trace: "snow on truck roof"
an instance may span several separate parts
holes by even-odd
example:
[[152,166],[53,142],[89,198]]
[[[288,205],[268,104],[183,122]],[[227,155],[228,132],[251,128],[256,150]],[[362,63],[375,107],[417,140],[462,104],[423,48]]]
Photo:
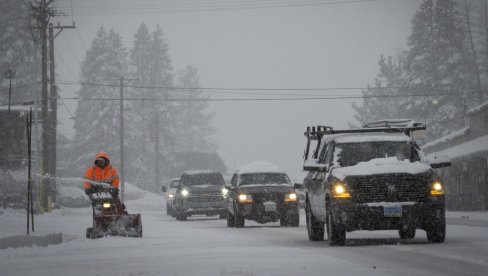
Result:
[[336,168],[332,172],[335,177],[343,181],[347,176],[361,176],[370,175],[399,173],[411,174],[413,175],[427,172],[432,168],[428,165],[417,161],[415,162],[411,162],[408,160],[398,160],[397,157],[391,157],[387,158],[378,158],[365,162],[361,162],[353,166]]
[[189,171],[185,171],[184,174],[189,175],[208,174],[213,174],[220,173],[219,171],[209,170],[191,170]]
[[281,169],[275,165],[271,163],[264,161],[256,161],[249,164],[240,167],[235,171],[241,174],[246,173],[265,173],[267,172],[272,173],[286,173]]
[[326,135],[322,138],[322,142],[327,142],[331,140],[335,140],[335,142],[340,143],[351,143],[374,142],[380,141],[393,142],[410,142],[412,138],[402,133],[379,133],[348,133],[338,134]]

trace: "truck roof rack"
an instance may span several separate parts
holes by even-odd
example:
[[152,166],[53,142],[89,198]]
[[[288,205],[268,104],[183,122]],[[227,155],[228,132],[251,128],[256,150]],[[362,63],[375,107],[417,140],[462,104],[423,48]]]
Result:
[[399,119],[397,120],[384,120],[371,122],[363,125],[363,128],[344,130],[335,130],[329,126],[308,126],[304,134],[307,138],[307,145],[304,154],[304,160],[308,159],[310,146],[311,141],[318,140],[317,146],[312,156],[313,158],[317,158],[319,147],[320,149],[321,140],[324,135],[340,134],[345,133],[370,133],[374,132],[393,133],[403,133],[410,137],[412,131],[426,130],[425,124],[419,123],[412,120],[404,119]]

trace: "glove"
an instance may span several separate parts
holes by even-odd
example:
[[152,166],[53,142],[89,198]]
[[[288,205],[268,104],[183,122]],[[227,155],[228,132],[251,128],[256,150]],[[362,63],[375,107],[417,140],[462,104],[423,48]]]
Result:
[[93,193],[93,189],[91,187],[86,189],[85,190],[86,195],[89,195]]

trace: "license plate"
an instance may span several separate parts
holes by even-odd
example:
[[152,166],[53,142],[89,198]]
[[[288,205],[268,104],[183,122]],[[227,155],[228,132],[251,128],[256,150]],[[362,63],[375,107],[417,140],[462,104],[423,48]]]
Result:
[[276,203],[274,202],[269,201],[267,202],[262,203],[264,204],[264,208],[266,212],[272,212],[276,211]]
[[384,216],[387,217],[401,217],[402,215],[402,206],[390,206],[386,207],[385,205],[384,210]]

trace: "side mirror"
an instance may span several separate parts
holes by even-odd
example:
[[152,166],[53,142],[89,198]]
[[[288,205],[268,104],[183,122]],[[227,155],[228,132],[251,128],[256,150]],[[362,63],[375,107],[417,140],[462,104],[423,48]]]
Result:
[[167,192],[167,190],[166,186],[162,186],[162,191],[163,193]]
[[439,156],[427,157],[426,160],[431,167],[434,168],[439,168],[451,166],[451,161],[449,157],[445,155],[441,155]]
[[294,183],[294,189],[300,190],[303,189],[303,184],[299,183]]
[[303,166],[303,170],[307,171],[316,172],[326,172],[327,170],[327,166],[324,164],[319,164],[316,159],[311,159],[313,160],[307,160],[305,161]]

